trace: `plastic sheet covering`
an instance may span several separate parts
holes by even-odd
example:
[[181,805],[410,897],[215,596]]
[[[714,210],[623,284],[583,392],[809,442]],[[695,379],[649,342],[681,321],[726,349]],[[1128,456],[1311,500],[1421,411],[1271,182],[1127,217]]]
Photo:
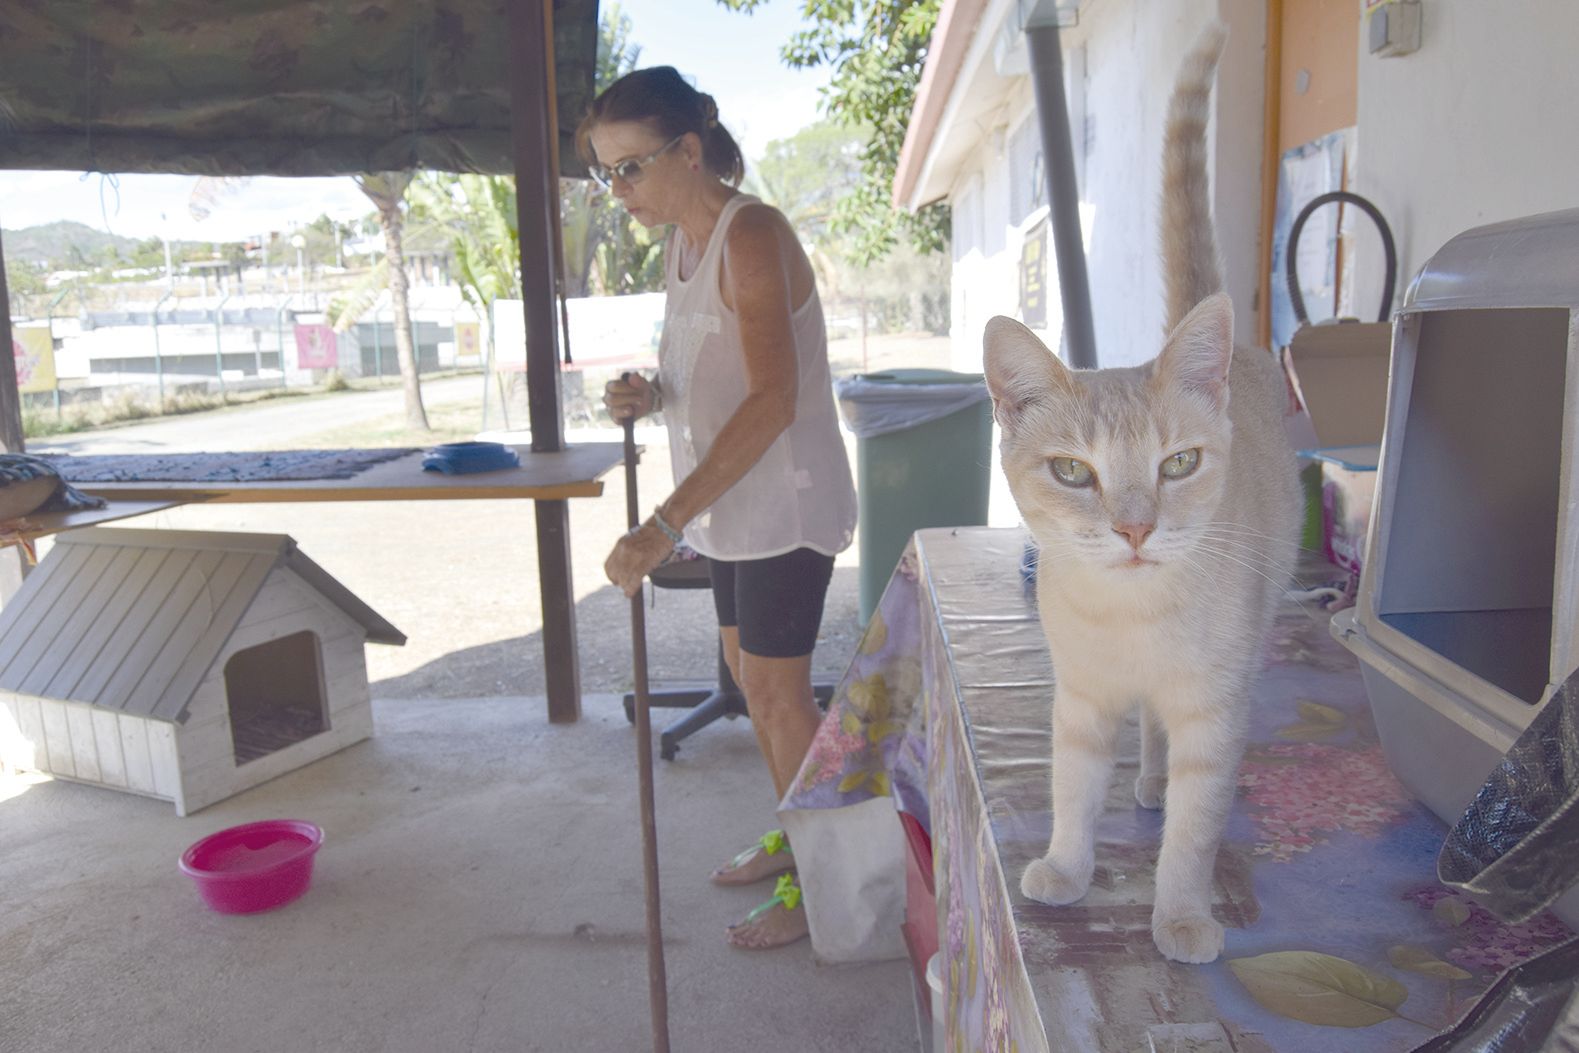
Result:
[[1579,879],[1579,676],[1576,672],[1550,700],[1496,768],[1447,838],[1438,856],[1438,876],[1445,885],[1463,890],[1505,921],[1521,922],[1551,903]]
[[894,374],[863,374],[835,379],[834,387],[844,423],[857,438],[865,439],[921,426],[977,404],[990,396],[981,378],[963,383],[915,382],[902,379],[905,373],[918,373],[923,371],[901,371]]
[[[0,5],[0,168],[208,174],[332,175],[420,168],[504,173],[514,171],[511,125],[509,16],[506,0],[250,0],[246,3],[215,3],[211,0],[8,0]],[[562,175],[584,175],[573,146],[574,129],[591,102],[597,38],[597,0],[554,0],[554,57]]]
[[1568,942],[1508,971],[1490,988],[1458,1025],[1414,1049],[1411,1053],[1579,1053],[1579,997],[1575,991],[1575,977],[1579,975],[1579,938]]

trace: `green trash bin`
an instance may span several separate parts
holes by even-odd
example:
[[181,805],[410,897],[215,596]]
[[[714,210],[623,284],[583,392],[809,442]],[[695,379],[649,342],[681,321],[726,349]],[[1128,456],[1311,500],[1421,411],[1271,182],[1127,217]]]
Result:
[[992,408],[982,375],[929,369],[899,369],[841,378],[835,385],[843,420],[857,438],[857,475],[860,504],[858,539],[860,565],[859,599],[861,623],[867,623],[913,532],[926,528],[986,524],[991,468]]

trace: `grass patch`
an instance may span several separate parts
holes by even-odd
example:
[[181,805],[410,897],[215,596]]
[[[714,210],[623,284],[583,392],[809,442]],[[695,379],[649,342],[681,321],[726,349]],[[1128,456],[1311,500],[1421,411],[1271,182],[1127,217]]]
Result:
[[51,407],[25,407],[22,414],[25,437],[32,438],[73,433],[162,417],[177,416],[278,399],[306,397],[311,389],[263,389],[236,393],[214,394],[195,392],[183,392],[165,398],[162,413],[157,405],[158,400],[130,392],[124,392],[110,399],[63,406],[59,412]]
[[431,430],[425,432],[406,428],[404,411],[303,436],[291,444],[300,448],[313,449],[412,447],[427,447],[440,443],[473,440],[481,427],[481,407],[467,403],[444,403],[425,407]]
[[[322,385],[294,388],[274,387],[235,392],[215,393],[188,391],[166,396],[162,413],[157,405],[158,397],[146,397],[139,392],[127,391],[104,400],[65,405],[58,414],[53,407],[31,406],[23,407],[24,438],[38,438],[94,430],[116,425],[248,405],[281,398],[321,398],[343,391],[363,391],[386,390],[400,386],[400,377],[346,379],[338,370],[333,370]],[[470,369],[423,374],[424,381],[474,374]],[[420,445],[424,442],[453,441],[449,439],[427,439],[386,445]],[[479,428],[473,425],[464,437],[470,439]],[[430,423],[438,424],[430,408]],[[357,443],[349,445],[379,445],[375,443]]]

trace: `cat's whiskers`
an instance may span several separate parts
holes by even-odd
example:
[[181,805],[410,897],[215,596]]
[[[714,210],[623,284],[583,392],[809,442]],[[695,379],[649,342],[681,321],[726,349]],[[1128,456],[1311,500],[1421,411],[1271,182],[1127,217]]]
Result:
[[1292,581],[1298,577],[1295,569],[1279,561],[1265,551],[1263,546],[1236,536],[1219,534],[1211,531],[1199,531],[1188,534],[1197,544],[1204,541],[1233,546],[1245,555],[1253,555],[1271,568],[1285,573]]
[[[1293,601],[1308,618],[1321,625],[1324,621],[1309,609],[1309,602],[1299,598],[1293,591],[1296,583],[1290,575],[1282,582],[1254,564],[1226,551],[1215,549],[1209,544],[1201,544],[1196,547],[1196,551],[1233,562],[1257,574],[1279,589],[1282,597]],[[1261,557],[1273,564],[1273,569],[1284,570],[1267,557]]]
[[1263,547],[1255,542],[1246,540],[1242,536],[1222,535],[1213,531],[1195,530],[1188,535],[1198,544],[1203,541],[1209,541],[1215,544],[1233,546],[1242,555],[1258,559],[1266,566],[1287,576],[1292,585],[1304,587],[1306,583],[1301,579],[1298,569],[1282,563],[1264,551]]
[[[1233,521],[1210,521],[1179,528],[1182,531],[1209,528],[1215,530],[1232,532],[1251,537],[1274,541],[1281,544],[1286,543],[1288,539],[1279,537],[1263,532]],[[1301,552],[1321,553],[1321,549],[1302,546],[1297,546],[1297,550]]]

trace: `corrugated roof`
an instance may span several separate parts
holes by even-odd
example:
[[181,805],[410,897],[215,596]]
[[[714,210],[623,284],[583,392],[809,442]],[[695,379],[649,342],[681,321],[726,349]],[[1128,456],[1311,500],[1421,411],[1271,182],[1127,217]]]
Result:
[[370,641],[403,645],[406,637],[304,554],[286,535],[91,528],[59,535],[55,549],[0,613],[0,689],[170,720],[184,720],[191,697],[273,570],[286,566],[366,630]]

